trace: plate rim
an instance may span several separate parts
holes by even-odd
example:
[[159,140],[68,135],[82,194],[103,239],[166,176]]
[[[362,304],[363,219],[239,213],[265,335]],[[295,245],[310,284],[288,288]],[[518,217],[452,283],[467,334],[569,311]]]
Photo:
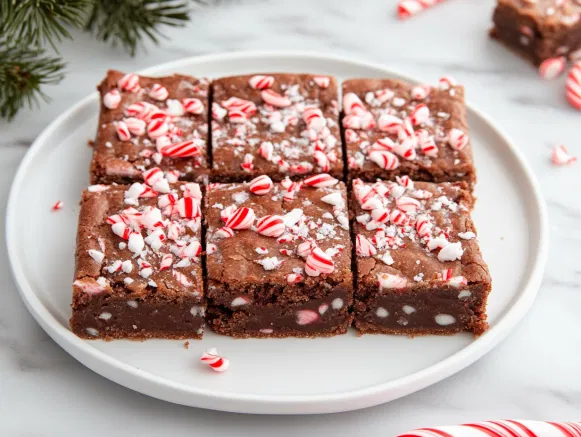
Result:
[[[159,399],[180,404],[224,411],[267,414],[311,414],[348,411],[384,403],[407,395],[447,378],[470,365],[494,348],[514,327],[530,309],[540,287],[548,254],[548,217],[546,205],[537,180],[524,156],[511,140],[497,124],[468,101],[466,105],[467,109],[487,124],[505,143],[523,172],[524,180],[531,191],[531,207],[537,210],[539,234],[538,248],[530,274],[526,280],[517,299],[506,311],[503,317],[487,333],[448,357],[428,367],[408,375],[390,381],[340,393],[313,395],[275,395],[219,392],[182,384],[139,369],[110,356],[77,337],[56,319],[35,294],[22,269],[16,251],[18,243],[14,229],[16,225],[15,208],[17,194],[24,181],[27,169],[45,142],[66,120],[93,103],[97,103],[98,93],[94,92],[79,101],[51,122],[34,141],[22,160],[11,185],[8,198],[5,229],[8,258],[16,287],[28,310],[48,335],[68,353],[87,367],[104,377],[133,390]],[[139,74],[155,74],[161,70],[178,70],[191,63],[220,62],[252,58],[282,58],[346,63],[384,72],[388,76],[397,76],[413,82],[418,82],[414,76],[380,64],[341,55],[331,55],[309,51],[236,51],[183,58],[146,68]]]

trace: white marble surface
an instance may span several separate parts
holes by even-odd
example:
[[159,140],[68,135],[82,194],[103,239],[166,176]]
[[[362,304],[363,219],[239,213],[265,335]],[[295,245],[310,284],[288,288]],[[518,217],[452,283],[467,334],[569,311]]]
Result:
[[397,401],[365,410],[334,415],[289,417],[264,417],[213,412],[173,405],[134,393],[91,372],[60,349],[39,327],[23,306],[10,274],[3,237],[0,254],[0,436],[138,436],[247,435],[288,435],[315,434],[392,436],[414,427],[501,418],[522,418],[542,420],[579,420],[581,408],[581,271],[577,261],[581,252],[581,163],[569,168],[552,168],[548,159],[551,145],[561,141],[581,157],[580,113],[569,109],[563,97],[563,79],[544,83],[530,66],[487,38],[493,0],[451,0],[404,23],[394,19],[395,0],[326,0],[248,1],[223,1],[221,5],[201,9],[186,28],[168,31],[169,40],[132,59],[81,34],[63,45],[62,54],[69,62],[69,75],[61,85],[46,89],[53,100],[36,111],[24,111],[10,124],[0,124],[0,205],[4,211],[11,180],[30,143],[55,116],[91,91],[109,66],[128,71],[192,55],[247,49],[310,50],[343,55],[381,63],[432,82],[443,74],[453,75],[466,86],[469,100],[496,120],[523,151],[540,182],[549,207],[551,228],[551,248],[543,285],[533,309],[517,328],[500,346],[471,367],[437,385]]

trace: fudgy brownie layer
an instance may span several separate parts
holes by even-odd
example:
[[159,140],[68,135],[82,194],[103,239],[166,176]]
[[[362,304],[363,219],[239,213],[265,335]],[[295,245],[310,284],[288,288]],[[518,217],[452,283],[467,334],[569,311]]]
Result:
[[333,293],[325,298],[311,300],[301,303],[280,305],[276,304],[252,305],[243,310],[234,310],[219,306],[209,305],[207,312],[207,322],[210,329],[219,334],[240,338],[291,337],[322,337],[345,334],[353,318],[348,309],[351,304],[352,297],[345,293]]
[[434,184],[400,179],[401,183],[379,181],[373,184],[365,184],[358,180],[353,183],[353,230],[356,241],[356,263],[355,326],[363,333],[397,333],[411,335],[451,333],[467,330],[479,336],[486,328],[486,301],[491,288],[490,277],[476,240],[476,231],[469,212],[473,203],[473,198],[465,183],[450,183]]
[[411,291],[403,289],[395,293],[375,294],[375,288],[362,293],[370,297],[355,302],[354,309],[356,315],[354,324],[361,334],[370,333],[383,333],[409,335],[447,334],[451,335],[463,331],[472,332],[476,335],[480,335],[487,329],[486,316],[483,312],[490,289],[490,284],[470,284],[461,290],[454,287],[441,286],[436,289],[428,286],[424,287],[419,287]]
[[[276,184],[264,176],[256,182],[237,184],[218,184],[209,186],[205,199],[208,301],[213,308],[212,328],[225,335],[244,336],[265,336],[259,329],[274,329],[272,336],[311,336],[320,330],[323,335],[344,332],[349,323],[346,316],[338,320],[329,319],[333,306],[347,309],[352,304],[353,290],[351,263],[351,243],[349,231],[346,190],[344,184],[328,175],[321,175],[316,183],[312,178],[298,182],[284,181]],[[322,311],[302,325],[295,327],[298,310],[318,310],[324,303],[329,307],[329,312]],[[258,190],[263,185],[264,191]]]
[[[318,76],[307,74],[266,73],[262,75],[246,75],[220,78],[212,82],[212,137],[213,179],[222,182],[240,182],[249,180],[259,175],[267,175],[277,182],[288,176],[293,178],[320,173],[329,173],[338,178],[343,177],[343,158],[339,128],[338,109],[338,90],[335,78],[328,76]],[[313,110],[307,117],[306,108]],[[257,78],[262,78],[262,82],[257,84]],[[270,93],[277,93],[274,99]],[[279,105],[270,103],[280,101]]]
[[77,307],[74,312],[70,324],[73,331],[78,336],[89,339],[99,338],[109,340],[126,338],[137,340],[144,340],[150,338],[198,339],[202,337],[204,322],[204,308],[199,299],[191,297],[182,297],[175,299],[169,299],[153,295],[147,296],[142,299],[133,299],[110,295],[106,296],[97,296],[85,304]]
[[[449,144],[449,133],[454,129],[469,136],[463,87],[447,83],[440,88],[425,85],[417,86],[393,79],[352,79],[343,82],[343,125],[345,129],[345,138],[349,179],[360,178],[365,181],[373,181],[379,178],[386,180],[394,180],[396,176],[409,176],[412,180],[432,182],[445,182],[464,181],[471,187],[476,181],[476,174],[473,162],[472,148],[468,136],[461,149],[453,147]],[[399,163],[395,165],[380,165],[371,154],[375,150],[386,153]],[[366,126],[358,126],[351,121],[358,116],[362,120],[372,115],[373,122]],[[389,120],[403,128],[404,124],[413,119],[417,121],[407,126],[408,133],[399,132],[397,126],[385,127]],[[425,105],[424,113],[414,118],[413,111],[421,105]],[[359,99],[352,110],[348,109],[353,103],[353,94]],[[425,146],[429,143],[433,144],[437,149],[429,149]],[[406,155],[405,150],[413,155]],[[363,109],[357,107],[361,104]]]
[[536,65],[551,57],[560,56],[569,56],[574,57],[576,51],[581,48],[581,21],[578,16],[581,12],[581,6],[572,2],[566,3],[558,7],[553,0],[541,0],[535,3],[528,4],[513,0],[499,0],[493,15],[494,28],[490,32],[491,37],[497,40],[527,59]]
[[[166,194],[154,192],[144,184],[137,183],[131,186],[93,186],[84,192],[79,219],[73,288],[71,328],[75,334],[85,338],[128,338],[143,339],[153,337],[166,338],[200,338],[203,324],[204,288],[201,260],[201,191],[196,183],[178,183],[170,186],[167,182],[154,184]],[[163,182],[163,173],[157,177]],[[140,197],[145,192],[147,197]]]
[[[209,98],[209,81],[178,74],[159,78],[138,76],[139,86],[132,91],[123,88],[118,84],[125,74],[111,69],[98,87],[101,97],[101,105],[99,122],[90,172],[92,184],[125,184],[142,180],[142,171],[158,166],[164,171],[176,171],[181,180],[202,182],[207,179],[209,172],[209,164],[207,147]],[[175,144],[191,140],[197,149],[195,156],[179,157],[172,157],[160,152],[163,144]],[[160,135],[156,133],[150,135],[149,124],[152,118],[162,113],[166,113],[167,133]],[[129,140],[121,140],[117,132],[118,122],[125,122],[130,128],[132,123],[146,123],[142,132],[131,131]],[[118,92],[121,100],[116,107],[106,107],[105,101],[109,92]],[[164,99],[151,97],[153,86],[164,86],[168,96]],[[197,107],[200,113],[186,112],[184,99],[197,99]],[[133,104],[144,105],[140,112],[130,108]]]

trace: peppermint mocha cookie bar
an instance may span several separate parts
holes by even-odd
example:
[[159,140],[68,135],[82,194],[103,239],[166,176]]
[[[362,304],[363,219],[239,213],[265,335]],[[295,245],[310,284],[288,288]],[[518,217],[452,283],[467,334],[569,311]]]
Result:
[[161,338],[184,339],[201,338],[204,324],[204,291],[201,262],[201,196],[199,185],[195,183],[182,183],[169,187],[163,180],[163,173],[159,171],[147,175],[146,179],[154,184],[158,191],[145,184],[135,183],[131,186],[91,186],[83,194],[77,237],[76,264],[73,288],[72,316],[70,323],[73,332],[80,337],[91,339],[99,338],[109,340],[124,338],[134,339]]
[[407,175],[414,180],[432,182],[465,181],[470,187],[475,183],[476,178],[466,116],[463,87],[455,85],[452,78],[442,78],[436,87],[421,85],[415,86],[398,80],[384,79],[351,79],[343,83],[343,124],[345,131],[348,171],[351,178],[361,178],[367,181],[373,181],[378,178],[393,180],[397,176]]
[[493,16],[494,27],[490,33],[491,37],[499,41],[531,61],[536,65],[540,65],[546,59],[559,56],[567,56],[571,58],[578,58],[581,54],[581,3],[576,0],[498,0]]
[[236,182],[247,181],[259,175],[266,175],[278,182],[288,176],[292,177],[322,173],[327,173],[341,179],[343,171],[343,157],[339,131],[337,83],[333,77],[304,74],[267,74],[227,77],[215,80],[212,85],[212,137],[213,173],[215,180],[223,182]]
[[254,337],[306,337],[329,336],[345,333],[353,320],[350,312],[353,296],[351,261],[351,248],[345,184],[328,175],[317,175],[300,182],[292,182],[288,179],[274,184],[268,176],[261,176],[249,183],[219,184],[209,186],[205,202],[208,296],[207,324],[212,330],[220,334],[241,338]]
[[362,333],[378,333],[411,335],[443,334],[450,335],[465,330],[480,336],[487,328],[486,303],[492,285],[487,266],[483,259],[476,240],[476,231],[469,213],[474,201],[465,183],[446,183],[436,184],[412,181],[405,176],[395,182],[364,183],[358,179],[353,182],[354,230],[356,245],[357,288],[354,308],[356,328]]
[[91,168],[91,182],[95,184],[128,183],[141,180],[141,172],[157,166],[164,171],[172,171],[176,178],[189,181],[201,181],[208,173],[208,157],[207,146],[208,128],[209,84],[208,80],[179,75],[155,78],[122,73],[111,69],[98,87],[101,97],[101,109]]

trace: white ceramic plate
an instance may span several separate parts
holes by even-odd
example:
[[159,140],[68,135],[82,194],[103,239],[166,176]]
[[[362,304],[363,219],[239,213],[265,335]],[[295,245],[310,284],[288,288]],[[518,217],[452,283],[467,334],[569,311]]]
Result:
[[[191,341],[189,350],[184,350],[183,341],[152,340],[145,342],[118,341],[110,342],[80,340],[68,328],[76,226],[81,190],[88,185],[88,169],[91,153],[86,141],[94,136],[98,112],[98,97],[96,93],[83,100],[57,119],[39,136],[22,162],[13,184],[7,212],[7,245],[13,272],[23,299],[31,313],[51,337],[69,353],[92,370],[122,385],[154,397],[181,404],[213,409],[249,413],[320,413],[346,411],[384,403],[426,387],[451,375],[469,365],[489,351],[515,326],[532,304],[541,280],[547,249],[547,221],[545,209],[537,184],[518,150],[483,114],[469,106],[468,114],[479,180],[476,192],[478,201],[474,214],[482,249],[493,278],[493,290],[489,300],[490,330],[476,341],[468,334],[451,337],[428,337],[412,339],[395,336],[356,336],[354,331],[331,339],[294,339],[236,340],[207,332],[202,341]],[[309,72],[334,75],[341,79],[352,77],[392,77],[412,80],[381,66],[315,54],[238,53],[191,58],[148,69],[144,74],[161,75],[176,72],[209,77],[265,71]],[[199,363],[201,351],[214,346],[231,360],[230,370],[218,375]],[[50,213],[50,206],[61,199],[66,207],[57,213]]]

